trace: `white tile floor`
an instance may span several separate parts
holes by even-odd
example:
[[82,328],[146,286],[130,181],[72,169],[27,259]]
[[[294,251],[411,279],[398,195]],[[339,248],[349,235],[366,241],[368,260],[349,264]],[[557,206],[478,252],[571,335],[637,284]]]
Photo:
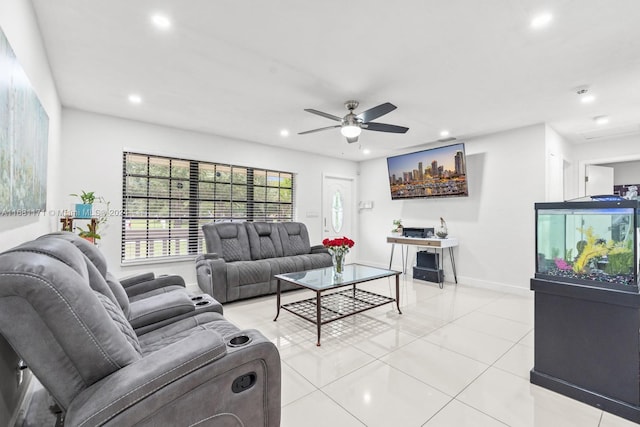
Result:
[[[401,316],[391,304],[322,326],[322,347],[316,347],[315,326],[283,310],[275,323],[276,301],[273,296],[226,304],[224,316],[240,327],[259,330],[279,347],[282,361],[282,427],[347,426],[439,426],[472,427],[517,426],[553,427],[567,426],[592,427],[620,427],[637,425],[628,421],[530,383],[529,371],[533,366],[533,292],[503,292],[447,283],[442,290],[435,284],[401,276]],[[394,280],[387,278],[363,284],[363,288],[394,297]],[[284,302],[314,296],[309,290],[285,293]]]

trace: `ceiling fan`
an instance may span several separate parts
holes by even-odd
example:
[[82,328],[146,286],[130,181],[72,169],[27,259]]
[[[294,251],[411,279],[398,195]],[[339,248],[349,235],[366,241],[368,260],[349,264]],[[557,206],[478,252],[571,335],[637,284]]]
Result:
[[305,111],[333,120],[340,122],[339,124],[298,133],[301,135],[340,127],[342,135],[346,137],[348,143],[352,143],[357,142],[362,129],[381,132],[402,133],[406,133],[409,128],[405,127],[381,123],[373,122],[372,121],[396,109],[396,106],[388,102],[379,105],[355,115],[354,111],[358,106],[360,102],[353,100],[347,100],[344,105],[350,112],[343,117],[340,117],[313,109],[305,109]]

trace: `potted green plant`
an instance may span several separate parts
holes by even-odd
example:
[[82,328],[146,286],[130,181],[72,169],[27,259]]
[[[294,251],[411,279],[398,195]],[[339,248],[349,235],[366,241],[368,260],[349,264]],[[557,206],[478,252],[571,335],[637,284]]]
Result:
[[394,229],[391,230],[392,233],[397,234],[401,234],[403,233],[403,229],[402,220],[400,219],[395,219],[397,220],[393,220]]
[[82,202],[75,205],[75,218],[92,218],[92,207],[96,197],[93,191],[91,192],[85,192],[84,189],[81,194],[74,193],[69,195],[79,197]]
[[76,227],[79,231],[79,236],[93,243],[102,237],[97,232],[98,223],[93,220],[87,225],[87,229],[85,230],[81,227]]
[[86,230],[78,226],[79,236],[84,238],[95,244],[97,240],[101,239],[101,236],[98,232],[98,228],[102,225],[107,223],[109,216],[110,209],[109,211],[110,202],[101,196],[94,196],[94,204],[98,204],[99,207],[92,212],[93,216],[91,217]]

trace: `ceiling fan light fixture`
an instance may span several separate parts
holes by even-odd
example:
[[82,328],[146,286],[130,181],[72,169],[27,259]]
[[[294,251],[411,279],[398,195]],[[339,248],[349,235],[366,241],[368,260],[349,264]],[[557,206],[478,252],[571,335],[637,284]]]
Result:
[[336,128],[340,128],[342,136],[346,137],[348,143],[356,143],[363,129],[370,131],[397,133],[406,133],[409,128],[383,123],[372,121],[396,109],[396,106],[388,102],[379,105],[357,114],[354,113],[354,109],[360,104],[354,100],[345,102],[345,106],[350,112],[342,118],[338,116],[313,109],[305,109],[304,111],[324,117],[339,123],[332,126],[329,126],[299,133],[300,135],[312,133]]
[[349,124],[341,127],[341,133],[344,137],[351,138],[358,137],[361,133],[362,129],[358,125],[354,124]]

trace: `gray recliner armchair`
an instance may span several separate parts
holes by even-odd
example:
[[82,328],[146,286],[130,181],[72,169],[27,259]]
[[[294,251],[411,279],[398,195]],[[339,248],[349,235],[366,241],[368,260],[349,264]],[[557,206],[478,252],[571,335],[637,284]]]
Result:
[[101,251],[93,244],[73,233],[64,231],[47,234],[38,239],[60,238],[70,242],[80,250],[94,265],[106,282],[129,322],[139,335],[160,327],[191,316],[197,312],[211,311],[223,314],[222,305],[212,297],[207,294],[191,294],[186,289],[182,277],[176,275],[155,277],[153,273],[139,274],[126,279],[116,279],[114,275],[109,272],[106,260]]
[[25,243],[0,255],[0,332],[64,411],[64,426],[278,426],[280,421],[280,359],[276,347],[256,330],[241,330],[215,312],[203,312],[140,335],[134,331],[102,275],[93,263],[71,242],[57,238],[44,238]]

